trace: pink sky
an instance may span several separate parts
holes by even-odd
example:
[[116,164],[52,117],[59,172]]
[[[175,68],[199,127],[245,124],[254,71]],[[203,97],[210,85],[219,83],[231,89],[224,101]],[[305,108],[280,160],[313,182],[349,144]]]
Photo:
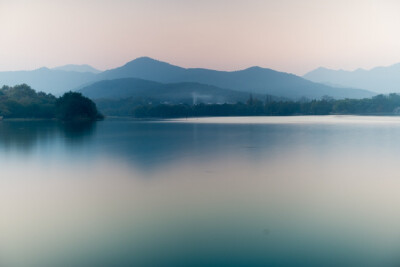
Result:
[[10,70],[33,69],[44,66],[53,67],[66,64],[88,64],[103,70],[119,66],[137,57],[148,56],[185,67],[202,67],[223,70],[236,70],[256,65],[301,75],[319,66],[340,69],[370,68],[376,66],[400,63],[400,1],[390,0],[278,0],[274,1],[262,0],[100,0],[0,0],[0,71]]

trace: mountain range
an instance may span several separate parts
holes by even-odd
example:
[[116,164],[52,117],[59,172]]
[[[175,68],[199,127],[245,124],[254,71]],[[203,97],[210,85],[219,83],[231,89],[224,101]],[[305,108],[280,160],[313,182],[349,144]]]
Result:
[[173,83],[162,83],[134,78],[120,78],[122,79],[104,80],[92,84],[79,90],[82,94],[94,100],[101,99],[110,99],[112,100],[130,98],[135,97],[143,100],[160,102],[175,103],[191,103],[195,104],[199,102],[208,103],[235,103],[239,101],[244,102],[250,97],[248,93],[228,89],[224,89],[209,85],[191,82]]
[[[201,90],[205,90],[204,95],[214,94],[219,95],[224,88],[226,94],[232,94],[231,90],[248,94],[269,95],[292,99],[299,99],[303,97],[314,99],[327,95],[336,98],[363,98],[372,96],[376,93],[366,90],[331,86],[310,81],[298,76],[265,68],[255,67],[237,71],[223,71],[195,68],[184,68],[159,61],[146,57],[142,57],[129,62],[121,67],[98,73],[90,67],[74,66],[67,66],[53,69],[43,68],[31,71],[0,72],[0,84],[12,85],[26,83],[36,90],[59,95],[66,91],[73,90],[80,90],[87,93],[90,86],[90,95],[95,98],[105,94],[105,91],[110,90],[106,97],[115,97],[119,94],[132,96],[132,93],[141,91],[134,86],[138,84],[131,81],[132,88],[127,87],[128,81],[112,83],[97,83],[101,81],[128,78],[134,78],[154,82],[155,90],[148,90],[149,97],[151,93],[160,94],[160,88],[172,88],[179,85],[180,90],[192,90],[196,87],[196,94],[202,94]],[[96,86],[98,86],[98,95],[96,95]],[[126,94],[121,92],[127,90]]]
[[379,93],[400,93],[400,63],[386,67],[377,67],[369,70],[359,69],[352,71],[338,70],[334,70],[321,67],[306,74],[302,77],[304,78],[317,83],[321,83],[333,86],[340,87],[360,88],[373,91]]
[[252,67],[244,70],[234,71],[219,71],[207,69],[193,68],[183,68],[159,61],[147,57],[143,57],[132,61],[121,67],[103,72],[98,75],[102,80],[132,77],[164,83],[169,83],[192,82],[216,86],[220,88],[229,89],[243,92],[268,95],[296,99],[303,97],[314,99],[327,95],[336,98],[360,98],[372,96],[374,93],[364,90],[343,88],[336,88],[322,84],[311,82],[295,75],[259,67]]

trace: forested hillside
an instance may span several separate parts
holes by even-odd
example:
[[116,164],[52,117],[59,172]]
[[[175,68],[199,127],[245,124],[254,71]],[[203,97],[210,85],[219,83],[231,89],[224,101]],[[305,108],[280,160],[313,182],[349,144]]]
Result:
[[98,112],[95,104],[89,99],[83,96],[79,93],[69,92],[58,98],[52,95],[41,92],[37,92],[29,86],[25,84],[12,87],[8,86],[3,86],[0,90],[0,116],[7,118],[30,118],[51,119],[56,118],[62,120],[93,120],[102,118],[102,115]]

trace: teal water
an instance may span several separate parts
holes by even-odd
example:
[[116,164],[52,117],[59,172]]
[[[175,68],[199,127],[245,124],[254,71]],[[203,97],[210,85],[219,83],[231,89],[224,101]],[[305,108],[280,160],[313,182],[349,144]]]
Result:
[[303,117],[205,118],[200,119],[157,121],[142,121],[110,119],[92,124],[71,124],[41,121],[1,121],[0,127],[0,266],[10,267],[165,266],[396,266],[400,263],[400,117],[315,116]]

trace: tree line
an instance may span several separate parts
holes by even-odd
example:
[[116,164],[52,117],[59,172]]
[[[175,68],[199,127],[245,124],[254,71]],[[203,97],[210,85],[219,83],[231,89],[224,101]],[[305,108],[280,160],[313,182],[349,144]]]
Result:
[[167,118],[190,117],[215,116],[279,116],[302,115],[328,115],[332,114],[375,115],[379,115],[400,114],[400,95],[396,94],[390,94],[388,95],[378,95],[372,98],[358,99],[346,99],[336,100],[330,97],[326,96],[319,100],[280,101],[268,100],[262,101],[251,96],[245,104],[240,102],[233,104],[205,104],[203,103],[195,105],[181,104],[144,104],[133,107],[131,115],[138,118]]
[[58,98],[52,95],[41,92],[37,92],[27,85],[23,84],[12,87],[6,86],[0,87],[0,116],[7,118],[24,118],[47,119],[74,120],[95,120],[100,119],[103,117],[98,111],[94,102],[87,98],[76,92],[68,92]]

